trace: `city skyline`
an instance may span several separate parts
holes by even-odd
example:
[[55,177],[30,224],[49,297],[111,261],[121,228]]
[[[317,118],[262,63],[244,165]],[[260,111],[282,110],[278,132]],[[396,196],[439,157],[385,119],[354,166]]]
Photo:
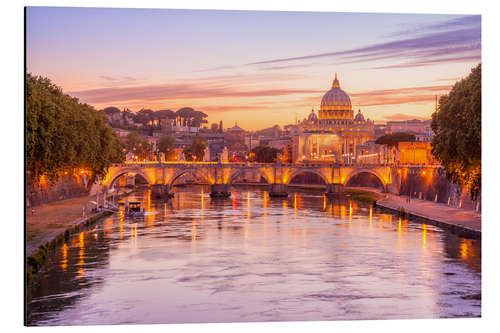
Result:
[[435,96],[448,93],[455,81],[468,75],[471,69],[481,61],[481,19],[479,15],[397,14],[311,12],[297,12],[137,9],[29,7],[27,11],[27,71],[37,75],[47,76],[67,93],[99,109],[112,105],[137,111],[142,108],[177,110],[182,107],[192,107],[208,114],[209,123],[223,121],[227,128],[235,123],[248,130],[256,130],[277,124],[281,126],[303,119],[314,109],[319,109],[321,97],[331,86],[334,75],[338,73],[341,87],[350,95],[355,112],[360,108],[365,116],[378,122],[429,118],[434,109]]

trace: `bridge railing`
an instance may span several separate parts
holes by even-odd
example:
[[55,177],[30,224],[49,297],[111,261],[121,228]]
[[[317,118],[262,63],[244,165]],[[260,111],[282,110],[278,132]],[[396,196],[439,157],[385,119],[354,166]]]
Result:
[[[374,163],[370,164],[354,163],[350,164],[338,163],[266,163],[244,162],[229,162],[225,163],[211,162],[180,162],[182,161],[168,162],[147,161],[149,162],[129,162],[121,164],[113,164],[112,167],[122,167],[135,166],[143,168],[154,167],[183,167],[190,166],[211,168],[215,166],[232,167],[238,168],[241,167],[252,167],[267,168],[271,167],[296,168],[305,168],[309,167],[314,168],[330,168],[332,167],[337,168],[344,167],[367,168],[371,168],[385,166],[405,167],[406,166],[383,163],[376,164]],[[427,165],[419,167],[438,167],[440,166],[434,166]],[[418,167],[415,165],[411,165],[411,167]]]

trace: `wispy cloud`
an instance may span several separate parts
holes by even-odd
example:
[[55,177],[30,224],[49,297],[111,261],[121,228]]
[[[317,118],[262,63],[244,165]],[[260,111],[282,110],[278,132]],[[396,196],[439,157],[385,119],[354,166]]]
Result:
[[277,96],[318,93],[322,92],[321,90],[305,89],[285,89],[287,88],[275,89],[239,90],[229,85],[220,85],[178,84],[163,84],[161,85],[138,86],[130,87],[104,88],[70,92],[71,95],[76,97],[87,103],[108,103],[124,101],[147,101],[173,99],[188,98],[194,99],[199,98],[241,97],[256,97]]
[[424,59],[438,55],[455,54],[458,52],[463,52],[463,48],[467,48],[475,51],[480,50],[481,31],[479,27],[470,28],[443,32],[432,33],[417,37],[411,38],[407,38],[389,42],[375,44],[365,47],[341,51],[308,55],[296,57],[282,58],[249,63],[246,65],[261,65],[277,63],[282,63],[301,60],[306,60],[329,57],[352,58],[357,59],[357,62],[372,61],[374,56],[378,59],[387,59],[400,57],[403,54],[410,54],[416,52],[420,52],[419,57]]
[[222,105],[218,106],[201,106],[197,108],[206,112],[216,113],[233,112],[243,111],[254,110],[264,110],[265,108],[261,106],[255,105]]
[[409,35],[413,35],[421,33],[430,31],[447,30],[458,28],[462,28],[468,26],[481,26],[481,15],[468,15],[453,19],[433,24],[418,25],[397,31],[387,35],[387,37],[391,37]]
[[421,120],[425,120],[429,119],[429,118],[418,116],[407,114],[400,113],[396,113],[394,114],[388,115],[384,117],[385,120],[392,121],[400,121],[416,119]]
[[368,68],[371,69],[386,69],[403,68],[420,67],[429,65],[433,65],[443,63],[454,63],[459,62],[470,61],[481,62],[481,55],[473,55],[475,56],[452,57],[447,58],[433,59],[421,61],[405,62],[405,63],[383,66],[379,66]]
[[452,82],[461,80],[463,78],[459,77],[453,77],[449,78],[439,78],[434,81],[439,82],[445,81],[447,82],[452,81]]
[[[358,63],[389,59],[397,59],[401,60],[414,59],[414,62],[406,62],[409,66],[400,63],[391,68],[399,68],[432,65],[445,62],[470,61],[481,61],[481,17],[477,15],[470,15],[433,24],[422,25],[393,33],[390,37],[400,37],[394,40],[351,49],[290,57],[265,60],[238,65],[226,66],[205,69],[201,71],[207,71],[223,69],[232,69],[244,66],[260,66],[260,70],[284,70],[315,66],[319,63],[311,63],[301,64],[297,62],[321,58],[335,60],[337,65],[343,64]],[[389,67],[372,67],[378,69]],[[274,65],[282,63],[287,65]]]
[[404,88],[391,89],[375,90],[356,93],[351,93],[350,95],[355,105],[366,106],[389,105],[397,105],[411,103],[418,103],[434,101],[436,94],[442,94],[447,92],[451,89],[451,85],[441,85],[437,86],[428,86]]
[[99,79],[101,79],[101,84],[106,87],[115,87],[120,86],[135,85],[139,84],[145,80],[143,79],[130,76],[117,76],[101,75],[100,74]]

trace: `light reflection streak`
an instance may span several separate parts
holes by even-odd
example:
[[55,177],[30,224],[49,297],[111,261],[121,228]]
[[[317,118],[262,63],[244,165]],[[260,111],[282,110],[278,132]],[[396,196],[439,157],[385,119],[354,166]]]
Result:
[[197,230],[196,220],[194,219],[192,220],[191,231],[191,247],[192,253],[195,253],[196,251]]
[[298,219],[297,218],[298,208],[297,195],[298,194],[294,193],[294,220]]
[[460,245],[460,257],[463,259],[467,259],[469,256],[469,245],[466,239],[462,239]]
[[422,248],[425,249],[426,249],[427,237],[427,226],[426,224],[422,224]]
[[130,228],[130,236],[132,248],[136,249],[137,247],[138,232],[137,227],[137,222],[135,223],[133,223]]
[[84,236],[84,232],[80,232],[78,239],[79,254],[78,258],[79,260],[77,264],[78,267],[77,272],[77,278],[82,278],[84,275],[85,254],[84,249],[85,245]]
[[247,194],[247,218],[248,220],[251,219],[251,199],[250,190]]
[[62,254],[61,267],[63,271],[66,271],[68,261],[67,256],[68,251],[68,247],[66,243],[64,243],[62,247]]
[[123,234],[124,216],[124,212],[125,211],[121,210],[119,212],[119,235],[120,239],[123,239]]

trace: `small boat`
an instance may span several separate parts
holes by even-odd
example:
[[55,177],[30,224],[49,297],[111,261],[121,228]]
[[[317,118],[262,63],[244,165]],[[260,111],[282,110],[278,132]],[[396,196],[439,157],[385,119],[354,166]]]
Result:
[[127,204],[126,203],[125,212],[125,216],[139,217],[145,215],[145,211],[143,208],[141,211],[141,202],[137,201],[132,201]]

